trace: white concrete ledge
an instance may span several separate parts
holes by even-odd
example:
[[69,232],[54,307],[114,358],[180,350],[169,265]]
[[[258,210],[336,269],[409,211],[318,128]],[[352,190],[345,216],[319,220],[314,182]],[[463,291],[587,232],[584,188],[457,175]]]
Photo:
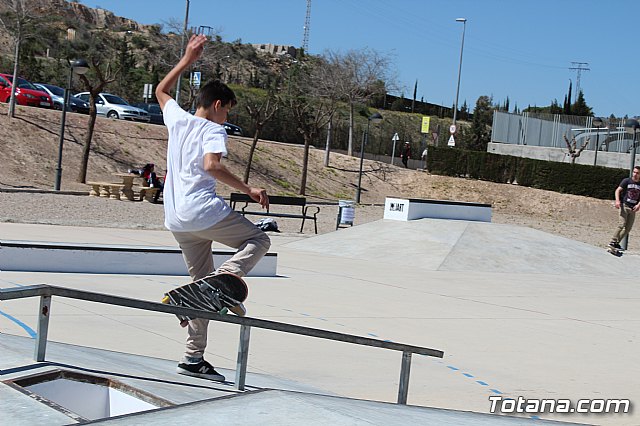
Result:
[[492,208],[490,204],[442,200],[431,200],[395,198],[387,197],[385,201],[384,219],[388,219],[406,221],[427,218],[447,219],[491,222]]
[[[6,271],[53,272],[74,273],[153,275],[170,275],[183,276],[188,275],[180,248],[172,247],[159,247],[65,243],[60,243],[25,241],[6,241],[0,241],[0,270]],[[250,272],[248,276],[277,276],[277,253],[267,253]],[[234,250],[214,249],[212,253],[214,258],[214,265],[219,266],[234,254]]]

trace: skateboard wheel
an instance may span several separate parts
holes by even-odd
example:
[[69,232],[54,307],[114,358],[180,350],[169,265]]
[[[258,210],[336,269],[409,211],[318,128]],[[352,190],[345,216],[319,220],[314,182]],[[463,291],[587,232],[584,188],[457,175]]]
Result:
[[218,313],[222,315],[224,315],[228,313],[228,308],[226,307],[222,307],[224,308],[220,309]]
[[168,304],[170,301],[170,299],[168,295],[165,295],[162,300],[161,302],[165,304]]

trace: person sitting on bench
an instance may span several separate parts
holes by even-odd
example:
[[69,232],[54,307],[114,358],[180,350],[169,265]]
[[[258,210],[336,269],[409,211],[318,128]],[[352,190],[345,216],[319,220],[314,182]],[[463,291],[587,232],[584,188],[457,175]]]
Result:
[[158,177],[154,170],[155,166],[154,163],[148,163],[141,169],[137,169],[129,170],[129,172],[140,176],[144,178],[147,182],[151,188],[158,188],[154,195],[153,202],[157,203],[159,197],[164,188],[164,184],[162,180]]

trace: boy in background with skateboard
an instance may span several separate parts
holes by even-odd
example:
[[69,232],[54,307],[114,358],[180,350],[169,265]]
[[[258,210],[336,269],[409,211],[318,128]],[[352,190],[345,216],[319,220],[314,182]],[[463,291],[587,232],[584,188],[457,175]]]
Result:
[[622,247],[619,244],[630,232],[634,224],[636,212],[640,209],[640,166],[635,166],[632,171],[632,177],[623,179],[615,191],[615,207],[620,210],[620,214],[617,228],[613,235],[610,243],[608,249],[612,254],[620,256]]
[[[214,273],[211,243],[215,241],[237,249],[235,255],[221,265],[215,272],[227,272],[242,276],[246,275],[267,252],[270,246],[270,239],[266,234],[241,215],[231,209],[222,198],[216,194],[216,182],[220,181],[248,195],[264,208],[268,207],[269,202],[266,190],[249,186],[236,177],[221,163],[221,157],[227,153],[226,147],[227,135],[222,123],[226,121],[228,112],[236,103],[235,95],[231,89],[219,81],[209,82],[201,88],[197,97],[195,116],[184,111],[171,96],[170,92],[183,72],[201,56],[207,38],[203,35],[194,35],[190,39],[183,57],[158,85],[155,92],[169,133],[167,153],[167,172],[164,189],[165,226],[172,232],[182,251],[190,276],[194,281]],[[177,368],[177,373],[219,381],[226,380],[203,358],[207,342],[208,319],[192,319],[187,326],[188,334],[185,353]]]

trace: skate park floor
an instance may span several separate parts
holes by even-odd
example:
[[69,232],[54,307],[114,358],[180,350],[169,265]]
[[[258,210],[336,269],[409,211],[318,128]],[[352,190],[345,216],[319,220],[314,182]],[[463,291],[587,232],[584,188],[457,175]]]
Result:
[[[639,400],[638,334],[640,291],[634,274],[640,266],[640,256],[629,253],[618,259],[599,248],[524,227],[488,223],[432,219],[405,222],[382,220],[322,235],[272,234],[272,250],[278,253],[278,277],[247,277],[250,293],[246,304],[248,316],[443,350],[445,358],[413,357],[407,407],[391,404],[396,401],[401,353],[261,330],[252,331],[247,382],[249,392],[239,394],[228,384],[221,385],[177,375],[172,371],[184,348],[184,332],[171,315],[62,299],[53,301],[49,333],[51,366],[33,362],[33,334],[36,327],[37,300],[25,299],[0,302],[0,376],[2,382],[36,370],[64,366],[134,377],[159,377],[163,385],[188,383],[177,400],[188,405],[104,422],[154,421],[164,425],[182,415],[206,425],[205,416],[229,416],[227,423],[294,424],[304,420],[313,424],[470,424],[528,423],[540,419],[592,424],[640,424],[639,413],[597,415],[561,414],[524,414],[517,418],[488,415],[491,395],[507,398],[622,399]],[[0,271],[0,287],[9,288],[42,283],[158,302],[166,290],[190,281],[186,276],[45,273]],[[1,239],[58,242],[176,246],[169,232],[12,224],[0,224]],[[233,380],[239,329],[234,324],[211,323],[206,358]],[[41,407],[12,422],[27,425],[31,414],[49,411]],[[1,403],[0,414],[18,416],[19,412]],[[0,385],[3,400],[15,394]]]

